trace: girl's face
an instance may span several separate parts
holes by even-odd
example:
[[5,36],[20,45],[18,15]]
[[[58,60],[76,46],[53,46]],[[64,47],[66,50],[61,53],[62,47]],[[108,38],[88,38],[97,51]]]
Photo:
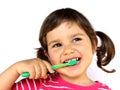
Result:
[[81,28],[75,23],[68,22],[64,22],[59,26],[54,29],[48,33],[46,37],[48,48],[48,57],[50,61],[53,65],[56,64],[60,64],[68,61],[72,59],[76,59],[78,60],[78,64],[75,65],[57,69],[56,70],[61,76],[62,77],[66,79],[69,78],[78,78],[86,76],[86,71],[92,60],[95,50],[92,49],[91,43],[89,38],[82,28]]

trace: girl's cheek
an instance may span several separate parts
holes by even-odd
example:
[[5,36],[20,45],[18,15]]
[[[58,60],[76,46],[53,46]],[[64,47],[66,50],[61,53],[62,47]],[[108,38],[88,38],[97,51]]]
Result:
[[54,64],[55,63],[56,55],[54,52],[49,52],[49,59],[52,64]]
[[58,60],[60,60],[60,56],[62,52],[61,50],[54,50],[50,52],[49,51],[50,59],[51,63],[54,64],[61,62]]

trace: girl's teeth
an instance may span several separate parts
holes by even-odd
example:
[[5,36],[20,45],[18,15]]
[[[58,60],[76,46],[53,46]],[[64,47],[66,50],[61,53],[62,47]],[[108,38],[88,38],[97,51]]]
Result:
[[79,57],[75,60],[79,61],[81,59]]
[[79,57],[77,58],[76,58],[69,60],[64,61],[63,63],[67,63],[71,61],[72,60],[80,61],[81,58]]
[[67,63],[72,60],[78,60],[77,57],[76,59],[72,59],[67,61],[64,61],[64,63]]
[[75,59],[78,61],[79,59],[80,58]]

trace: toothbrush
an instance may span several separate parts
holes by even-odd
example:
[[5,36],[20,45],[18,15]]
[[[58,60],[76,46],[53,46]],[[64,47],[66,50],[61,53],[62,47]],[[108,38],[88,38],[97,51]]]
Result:
[[[68,66],[72,66],[77,64],[77,63],[76,59],[72,59],[72,60],[66,63],[62,64],[53,65],[52,68],[53,69],[55,70],[56,69]],[[20,75],[23,77],[29,77],[30,75],[30,73],[28,72],[24,72]]]
[[72,66],[76,64],[77,64],[77,63],[76,59],[72,59],[72,60],[66,63],[62,64],[53,65],[52,68],[52,69],[56,70],[55,69],[64,67],[68,66]]

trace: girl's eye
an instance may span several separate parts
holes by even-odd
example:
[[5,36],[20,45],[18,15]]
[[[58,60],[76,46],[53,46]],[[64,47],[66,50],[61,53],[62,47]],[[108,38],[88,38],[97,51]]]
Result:
[[53,45],[53,48],[56,48],[62,46],[62,44],[58,43],[57,43]]
[[77,42],[83,39],[79,38],[75,38],[74,37],[73,42]]

